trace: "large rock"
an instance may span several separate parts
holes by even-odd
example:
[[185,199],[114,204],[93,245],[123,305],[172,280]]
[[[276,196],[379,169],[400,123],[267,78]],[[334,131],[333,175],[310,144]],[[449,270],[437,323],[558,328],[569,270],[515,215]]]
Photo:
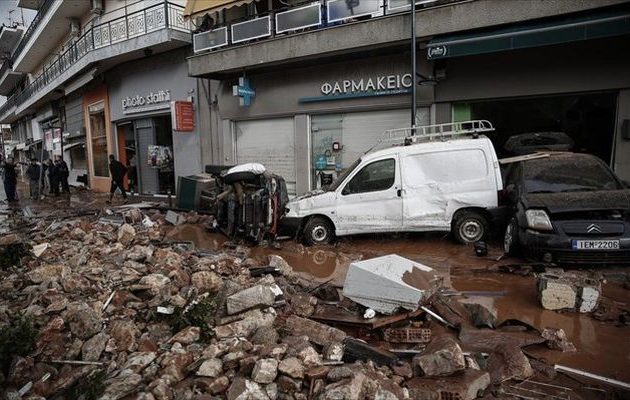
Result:
[[158,273],[154,273],[142,277],[139,282],[140,285],[145,285],[150,287],[150,292],[154,295],[158,295],[162,289],[170,283],[170,279],[168,277]]
[[327,380],[332,382],[336,382],[340,381],[344,379],[350,378],[355,374],[349,367],[345,366],[338,366],[340,367],[335,367],[330,370],[327,375]]
[[286,326],[290,328],[291,332],[295,335],[307,335],[311,341],[321,346],[324,346],[332,342],[342,342],[346,337],[345,332],[327,325],[308,319],[292,315],[286,321]]
[[258,285],[241,291],[233,295],[228,297],[226,302],[227,312],[230,315],[237,314],[252,308],[272,306],[274,304],[276,295],[269,285]]
[[236,377],[232,383],[227,392],[227,400],[267,400],[269,399],[265,390],[257,383],[250,380],[239,377]]
[[216,395],[223,393],[229,388],[230,384],[229,378],[225,376],[221,376],[216,379],[208,386],[208,390],[211,394]]
[[136,232],[132,225],[126,224],[124,224],[119,228],[117,236],[118,242],[119,242],[125,246],[129,245],[134,239],[136,235]]
[[257,329],[251,339],[252,344],[267,345],[271,345],[276,344],[279,340],[279,334],[276,329],[271,326],[264,326]]
[[98,361],[109,339],[109,335],[103,332],[100,332],[88,340],[84,343],[81,350],[82,356],[82,360],[87,361]]
[[445,377],[431,377],[413,378],[407,382],[410,398],[416,400],[434,400],[447,399],[472,400],[481,395],[490,383],[490,377],[488,373],[484,371],[469,369],[465,369],[463,373]]
[[123,370],[115,377],[106,381],[106,388],[104,394],[98,400],[118,400],[138,390],[140,382],[142,381],[142,377],[130,370]]
[[84,303],[80,303],[77,305],[72,305],[68,306],[68,312],[66,316],[66,321],[68,324],[73,335],[85,340],[93,336],[102,330],[102,320],[100,315],[95,310]]
[[223,325],[214,328],[215,335],[220,339],[222,338],[235,337],[250,337],[258,328],[265,326],[271,326],[275,320],[276,314],[274,309],[271,308],[263,311],[256,309],[242,314],[243,319]]
[[279,363],[278,370],[280,373],[288,376],[295,379],[303,379],[304,377],[305,369],[303,365],[299,359],[295,357],[289,357],[284,359]]
[[322,393],[316,398],[319,400],[336,400],[340,399],[347,400],[359,400],[363,399],[363,387],[367,380],[367,378],[365,374],[361,372],[355,372],[354,376],[350,379],[347,379],[327,385]]
[[506,345],[502,345],[497,347],[496,351],[492,353],[488,359],[488,370],[490,374],[492,382],[497,384],[511,379],[524,380],[533,376],[534,372],[528,359],[518,347]]
[[563,352],[572,352],[576,351],[575,345],[569,341],[564,330],[563,329],[545,328],[541,334],[542,337],[547,340],[547,346],[551,349],[560,350]]
[[71,272],[69,268],[63,265],[59,264],[48,264],[39,267],[28,273],[27,275],[31,282],[38,284],[46,281],[57,280],[67,277]]
[[199,368],[196,373],[198,376],[202,376],[214,378],[218,378],[223,372],[223,363],[220,359],[212,358],[203,362]]
[[190,326],[180,331],[172,337],[168,342],[173,343],[177,342],[184,345],[188,345],[193,343],[199,340],[201,331],[199,327],[194,326]]
[[215,273],[210,271],[199,271],[192,274],[191,279],[192,285],[199,289],[200,293],[210,292],[214,293],[219,291],[221,289],[223,282],[221,278]]
[[252,380],[258,383],[263,384],[268,384],[274,381],[277,375],[278,371],[278,360],[271,358],[257,360],[255,364],[251,376]]
[[139,373],[152,363],[156,358],[157,356],[155,352],[137,352],[129,355],[123,369],[128,369],[136,373]]
[[417,373],[427,376],[447,376],[466,368],[465,358],[459,344],[452,338],[448,336],[438,336],[431,341],[425,350],[421,354],[417,355],[413,358],[413,366]]
[[116,345],[116,349],[119,351],[135,351],[137,347],[137,339],[140,335],[140,331],[132,320],[117,320],[112,323],[112,327],[110,334]]

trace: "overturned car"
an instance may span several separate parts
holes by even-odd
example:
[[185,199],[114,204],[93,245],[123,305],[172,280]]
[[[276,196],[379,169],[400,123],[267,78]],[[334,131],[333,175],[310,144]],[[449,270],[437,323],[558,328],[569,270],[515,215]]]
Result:
[[250,163],[234,166],[206,166],[206,172],[212,175],[216,180],[216,185],[214,189],[205,195],[210,196],[211,212],[215,215],[216,227],[230,238],[243,238],[257,243],[266,240],[274,240],[278,233],[279,222],[284,212],[288,199],[288,195],[285,180],[281,177],[268,172],[263,165],[256,163]]

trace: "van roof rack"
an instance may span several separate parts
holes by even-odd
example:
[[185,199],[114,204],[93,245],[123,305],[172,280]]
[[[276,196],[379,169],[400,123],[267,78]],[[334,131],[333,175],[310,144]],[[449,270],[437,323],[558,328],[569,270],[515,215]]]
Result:
[[490,132],[495,130],[491,122],[487,120],[471,120],[467,121],[455,122],[421,126],[393,129],[386,131],[375,147],[383,143],[387,143],[393,145],[408,145],[425,141],[440,140],[445,140],[470,135],[475,137],[481,133]]

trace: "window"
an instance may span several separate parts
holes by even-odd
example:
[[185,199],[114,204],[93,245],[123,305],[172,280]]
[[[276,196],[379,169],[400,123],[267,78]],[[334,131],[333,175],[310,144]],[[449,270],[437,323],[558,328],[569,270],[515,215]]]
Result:
[[105,114],[103,101],[89,106],[88,107],[90,126],[90,135],[92,147],[92,159],[94,176],[101,177],[109,177],[108,164],[108,156]]
[[342,192],[343,195],[380,191],[382,191],[390,188],[393,186],[395,179],[395,159],[386,159],[384,160],[376,161],[369,164],[364,167],[351,179]]
[[423,186],[432,182],[445,184],[452,183],[458,183],[477,180],[486,178],[489,173],[485,155],[482,150],[474,149],[468,150],[459,150],[428,153],[409,155],[403,159],[404,177],[404,184],[412,188]]

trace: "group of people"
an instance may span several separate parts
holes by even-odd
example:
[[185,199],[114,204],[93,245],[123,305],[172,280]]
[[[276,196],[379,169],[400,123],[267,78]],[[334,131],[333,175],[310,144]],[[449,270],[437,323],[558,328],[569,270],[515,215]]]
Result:
[[50,194],[57,196],[61,193],[70,193],[68,181],[69,175],[69,169],[67,164],[60,156],[56,156],[54,160],[49,159],[41,165],[36,158],[32,158],[29,165],[18,162],[14,162],[13,158],[7,158],[1,165],[3,169],[3,180],[7,201],[10,202],[18,202],[17,191],[17,174],[16,167],[20,164],[28,166],[25,173],[29,180],[30,198],[34,200],[40,199],[41,193],[40,189],[45,191],[47,187]]

